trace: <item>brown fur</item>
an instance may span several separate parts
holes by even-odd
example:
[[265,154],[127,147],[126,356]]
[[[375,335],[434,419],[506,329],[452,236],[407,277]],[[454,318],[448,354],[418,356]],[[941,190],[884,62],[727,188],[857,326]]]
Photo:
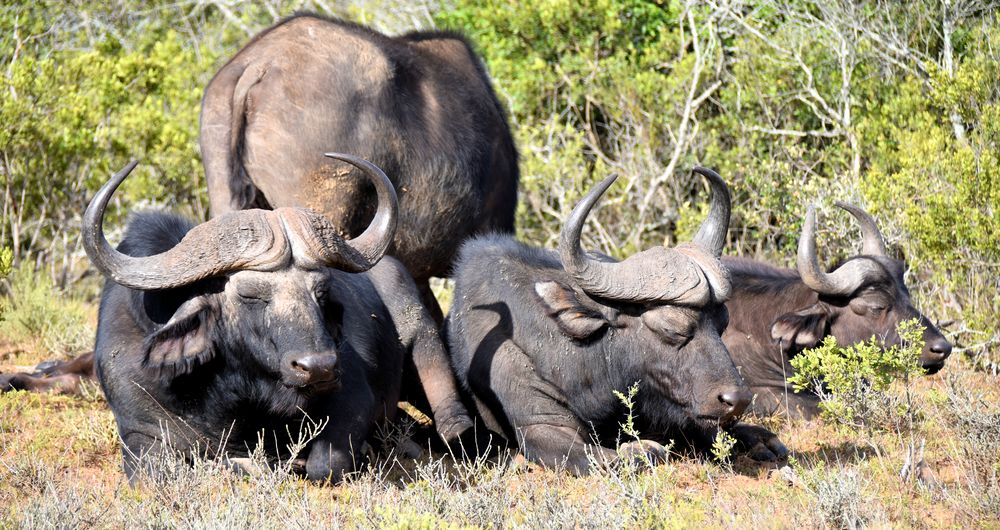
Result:
[[390,253],[402,261],[424,292],[429,276],[447,276],[459,244],[469,235],[490,231],[513,232],[518,174],[514,147],[504,114],[480,62],[465,39],[450,33],[414,33],[392,38],[355,24],[300,14],[257,35],[221,69],[206,89],[202,108],[201,143],[213,217],[232,210],[256,207],[308,206],[321,212],[351,235],[356,234],[370,220],[375,195],[353,169],[323,157],[325,151],[345,152],[366,158],[385,170],[399,194],[399,227]]

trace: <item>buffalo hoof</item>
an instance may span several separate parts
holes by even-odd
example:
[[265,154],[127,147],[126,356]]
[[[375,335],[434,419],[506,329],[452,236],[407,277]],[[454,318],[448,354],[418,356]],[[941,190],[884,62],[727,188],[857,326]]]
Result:
[[784,460],[788,455],[788,450],[775,434],[761,427],[748,424],[739,423],[727,431],[737,439],[737,449],[751,459],[760,462],[772,462]]
[[617,452],[620,458],[626,460],[630,460],[638,464],[654,466],[666,462],[669,454],[667,448],[654,441],[645,439],[626,443],[619,446]]
[[474,428],[474,424],[467,414],[461,413],[446,419],[435,421],[435,428],[442,440],[450,446],[460,442],[465,434]]
[[52,375],[60,368],[63,363],[61,361],[53,360],[42,361],[42,362],[35,366],[33,374],[37,376]]
[[409,438],[405,438],[398,443],[395,449],[397,453],[404,458],[413,459],[421,458],[424,454],[424,452],[420,445]]

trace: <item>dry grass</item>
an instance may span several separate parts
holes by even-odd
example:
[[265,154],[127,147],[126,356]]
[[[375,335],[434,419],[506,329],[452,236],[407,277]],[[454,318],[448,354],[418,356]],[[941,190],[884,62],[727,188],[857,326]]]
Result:
[[[915,381],[914,392],[922,402],[922,463],[905,480],[900,473],[909,452],[905,433],[880,431],[864,438],[830,424],[763,420],[792,449],[793,463],[779,470],[740,459],[727,467],[683,456],[657,467],[624,467],[580,479],[537,467],[506,455],[488,460],[459,462],[440,453],[415,460],[399,457],[391,450],[346,484],[335,487],[313,485],[283,471],[260,465],[254,475],[238,475],[220,461],[201,461],[192,466],[169,457],[155,463],[158,478],[132,488],[123,477],[113,417],[96,389],[86,398],[16,392],[0,395],[0,528],[75,527],[382,527],[405,528],[469,527],[596,528],[623,527],[815,527],[819,528],[900,527],[997,527],[1000,523],[1000,387],[996,376],[977,371],[965,359],[952,359],[943,373]],[[21,365],[36,362],[45,354],[21,351],[15,358]],[[13,357],[0,361],[0,370],[10,370]]]

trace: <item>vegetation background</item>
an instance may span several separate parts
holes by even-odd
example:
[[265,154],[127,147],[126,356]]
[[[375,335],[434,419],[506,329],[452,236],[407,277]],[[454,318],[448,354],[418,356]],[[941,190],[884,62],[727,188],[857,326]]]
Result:
[[[800,460],[777,480],[763,470],[684,461],[646,474],[602,476],[603,493],[592,497],[589,482],[543,472],[524,475],[510,467],[445,472],[434,459],[404,473],[373,474],[332,493],[273,476],[282,506],[300,505],[346,524],[380,525],[408,514],[407,524],[546,525],[745,523],[853,526],[868,524],[1000,524],[1000,416],[997,386],[1000,307],[1000,2],[984,0],[663,0],[323,0],[13,1],[0,6],[0,172],[3,176],[0,269],[15,268],[3,285],[0,364],[9,367],[86,351],[91,346],[98,281],[82,253],[78,225],[90,193],[132,157],[144,162],[119,194],[107,225],[119,228],[128,211],[163,206],[203,219],[208,209],[197,142],[200,93],[213,74],[251,35],[300,9],[359,21],[391,34],[432,27],[460,30],[475,42],[508,109],[521,154],[520,240],[551,247],[572,204],[594,183],[614,173],[620,178],[590,222],[587,243],[615,256],[691,237],[705,211],[707,189],[688,170],[697,163],[718,169],[731,185],[735,202],[727,252],[791,265],[806,205],[821,205],[820,250],[828,264],[857,252],[859,236],[848,215],[832,207],[832,200],[855,202],[875,214],[890,244],[911,265],[907,277],[922,310],[940,323],[957,347],[942,375],[904,383],[926,402],[914,426],[849,432],[836,425],[774,424]],[[113,423],[98,394],[87,400],[7,394],[0,396],[0,502],[0,525],[97,525],[224,524],[158,490],[133,492],[119,482]],[[232,495],[218,505],[243,507],[234,522],[280,522],[288,510],[253,511],[251,489],[266,498],[264,484],[223,477],[209,467],[174,477],[196,484],[177,498],[226,482]],[[388,503],[379,516],[326,505],[351,503],[364,493]],[[899,470],[920,463],[939,477],[925,480]],[[913,448],[914,432],[928,447],[917,462]],[[88,480],[103,484],[86,496]]]

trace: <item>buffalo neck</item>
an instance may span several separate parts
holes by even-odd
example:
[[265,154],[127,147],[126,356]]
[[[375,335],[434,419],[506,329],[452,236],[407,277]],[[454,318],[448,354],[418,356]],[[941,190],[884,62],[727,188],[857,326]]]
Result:
[[804,284],[796,271],[745,259],[727,258],[723,262],[730,272],[733,290],[729,300],[726,304],[730,317],[729,327],[737,332],[752,336],[766,343],[770,341],[770,328],[777,318],[784,314],[806,308],[818,302],[818,295],[810,288]]

